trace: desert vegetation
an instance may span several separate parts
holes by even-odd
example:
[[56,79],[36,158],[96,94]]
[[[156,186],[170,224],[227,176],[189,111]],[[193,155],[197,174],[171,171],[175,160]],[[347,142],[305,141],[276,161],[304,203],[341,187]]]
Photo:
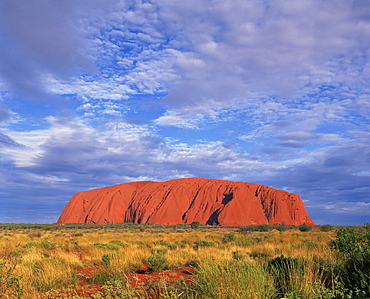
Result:
[[370,258],[370,226],[336,228],[329,225],[315,227],[278,225],[274,226],[260,225],[240,227],[215,227],[195,223],[191,225],[182,224],[173,226],[128,224],[104,225],[88,225],[76,224],[60,225],[38,224],[0,224],[0,298],[205,298],[256,299],[305,298],[309,299],[330,298],[367,298],[370,294],[369,262]]

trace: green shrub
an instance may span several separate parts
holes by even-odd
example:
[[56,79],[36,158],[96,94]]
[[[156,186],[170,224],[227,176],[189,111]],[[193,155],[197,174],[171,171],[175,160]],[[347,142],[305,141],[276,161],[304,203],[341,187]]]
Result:
[[279,224],[275,226],[275,229],[282,232],[283,231],[285,231],[289,229],[289,227],[284,223],[280,224]]
[[324,225],[323,225],[319,227],[322,232],[328,232],[333,230],[333,226],[328,224]]
[[345,289],[348,296],[358,298],[366,298],[370,296],[370,271],[369,273],[370,265],[370,227],[367,223],[364,227],[344,227],[337,230],[336,237],[337,238],[330,243],[332,249],[336,251],[341,262],[338,270],[340,275],[340,279]]
[[114,244],[121,247],[125,247],[128,246],[128,245],[124,243],[120,240],[113,240],[109,241],[109,244]]
[[121,279],[112,279],[104,282],[108,284],[102,286],[103,291],[100,298],[125,298],[129,299],[130,298],[137,298],[136,295],[137,291],[132,287],[131,287],[129,283],[123,283]]
[[113,254],[103,254],[102,257],[102,261],[104,265],[108,266],[110,263],[113,256],[111,255]]
[[93,245],[96,247],[104,249],[113,250],[117,250],[121,247],[115,244],[99,243],[94,243]]
[[182,248],[183,248],[190,244],[188,240],[184,239],[183,238],[180,242],[180,245],[178,245]]
[[301,225],[298,227],[301,232],[306,232],[311,231],[313,227],[305,224]]
[[31,241],[29,242],[25,243],[23,247],[26,248],[35,247],[39,247],[50,250],[55,248],[55,245],[47,241]]
[[251,251],[249,254],[249,255],[251,258],[264,261],[272,257],[271,256],[270,254],[258,251]]
[[198,221],[193,221],[190,225],[192,229],[196,229],[200,227],[201,225],[202,224]]
[[0,263],[0,298],[19,298],[23,295],[24,291],[20,285],[21,276],[14,274],[14,271],[16,267],[17,263],[13,261],[12,262],[8,261],[6,262]]
[[237,238],[235,234],[231,233],[227,233],[229,234],[226,234],[223,236],[222,243],[227,243],[236,241]]
[[[112,281],[117,280],[121,280],[124,278],[122,273],[116,269],[117,270],[113,270],[108,267],[104,265],[104,267],[98,267],[97,270],[91,279],[89,279],[89,282],[93,284],[97,284],[102,285],[108,284]],[[96,297],[98,298],[113,298],[111,297]],[[115,298],[122,298],[120,297],[112,297]],[[95,297],[91,297],[94,298],[96,298]]]
[[260,225],[252,225],[239,227],[238,231],[242,233],[247,233],[257,231],[262,232],[266,232],[271,230],[274,229],[274,226],[266,224],[262,224]]
[[254,245],[254,242],[251,240],[244,241],[238,240],[233,242],[235,243],[234,244],[238,246],[244,246],[246,247]]
[[213,246],[215,245],[215,242],[207,240],[199,240],[194,242],[194,248],[197,249],[200,247],[204,247]]
[[336,239],[330,242],[330,247],[340,253],[352,254],[356,251],[361,250],[364,244],[366,247],[370,245],[369,243],[370,241],[369,227],[364,228],[360,227],[344,227],[338,229],[336,233]]
[[160,245],[167,246],[171,244],[166,241],[162,239],[160,240],[155,241],[152,243],[156,245]]
[[27,235],[31,238],[36,238],[34,237],[39,238],[42,236],[42,233],[39,231],[35,231],[30,233]]
[[311,249],[318,248],[319,246],[319,244],[313,242],[308,240],[304,240],[303,243],[306,247],[306,248]]
[[153,253],[155,254],[151,254],[145,261],[145,262],[148,266],[149,270],[152,272],[166,270],[168,269],[169,265],[167,257],[164,254],[160,253]]
[[168,246],[167,244],[168,249],[172,250],[176,250],[177,249],[177,245],[173,244],[169,244]]
[[163,254],[163,255],[167,253],[168,252],[168,248],[161,248],[159,249],[152,249],[151,252],[153,254]]
[[150,249],[150,245],[145,242],[141,240],[136,241],[132,242],[132,244],[136,244],[143,248],[144,247],[149,247]]
[[344,262],[341,266],[341,280],[347,290],[349,290],[348,294],[357,298],[368,298],[370,295],[370,248],[364,248],[351,254],[350,258]]

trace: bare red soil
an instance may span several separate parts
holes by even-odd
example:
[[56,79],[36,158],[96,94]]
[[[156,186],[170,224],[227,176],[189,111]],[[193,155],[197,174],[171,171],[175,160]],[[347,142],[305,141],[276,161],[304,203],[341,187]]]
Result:
[[192,281],[190,276],[194,270],[192,267],[180,267],[174,268],[170,270],[153,272],[150,273],[148,267],[145,263],[141,268],[137,269],[131,273],[128,274],[127,277],[131,286],[134,287],[151,282],[156,282],[159,280],[164,280],[167,282],[172,283],[180,279],[184,279],[186,283],[190,284]]
[[[129,284],[133,289],[146,288],[148,285],[152,285],[160,280],[170,284],[175,282],[180,279],[184,279],[187,284],[192,283],[191,275],[194,270],[192,267],[179,267],[164,271],[149,272],[148,266],[146,264],[132,272],[126,275]],[[78,279],[78,284],[75,289],[52,291],[42,298],[73,298],[73,295],[77,295],[86,298],[90,298],[96,294],[102,294],[104,290],[102,285],[92,284],[90,283],[90,279],[95,275],[95,267],[85,267],[84,269],[76,270],[76,272]],[[151,298],[156,298],[157,294],[146,294]]]

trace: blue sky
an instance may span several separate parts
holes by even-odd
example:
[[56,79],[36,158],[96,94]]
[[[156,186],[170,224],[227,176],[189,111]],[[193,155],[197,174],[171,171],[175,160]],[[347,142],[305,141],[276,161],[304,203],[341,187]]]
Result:
[[318,224],[361,225],[370,219],[370,2],[366,0],[338,0],[334,1],[304,0],[186,0],[128,1],[110,0],[2,0],[0,6],[0,222],[55,222],[70,197],[79,191],[133,181],[146,180],[162,181],[186,177],[199,177],[254,182],[301,195],[311,217]]

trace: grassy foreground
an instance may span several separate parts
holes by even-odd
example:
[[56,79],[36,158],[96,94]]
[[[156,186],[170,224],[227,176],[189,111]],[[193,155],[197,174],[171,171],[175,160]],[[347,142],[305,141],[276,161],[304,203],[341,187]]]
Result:
[[[97,225],[0,224],[0,298],[215,298],[245,299],[282,298],[365,298],[367,285],[364,291],[349,290],[343,278],[343,266],[349,259],[349,253],[339,248],[344,244],[350,244],[351,229],[338,238],[338,232],[330,226],[311,228],[305,226],[292,228],[284,226],[214,227],[203,226],[196,223],[192,225],[178,225],[174,226],[121,224],[101,226]],[[147,263],[149,272],[162,271],[175,271],[180,267],[190,267],[194,268],[188,280],[181,278],[175,281],[168,281],[160,275],[158,279],[141,283],[133,283],[132,272]],[[90,292],[81,291],[81,273],[88,269],[92,274],[84,280]]]

